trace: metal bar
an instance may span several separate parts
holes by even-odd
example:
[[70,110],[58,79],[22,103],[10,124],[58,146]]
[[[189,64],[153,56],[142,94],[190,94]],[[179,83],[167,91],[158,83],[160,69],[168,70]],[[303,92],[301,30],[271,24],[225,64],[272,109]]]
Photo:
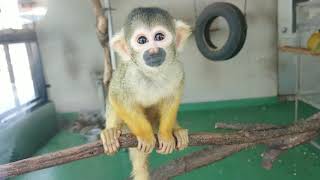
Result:
[[31,45],[29,42],[26,42],[25,45],[28,57],[28,60],[31,73],[32,77],[33,84],[33,88],[35,92],[35,96],[38,97],[40,93],[39,94],[38,82],[37,84],[36,73],[35,63],[36,64],[34,61],[34,56],[32,52]]
[[47,84],[45,79],[43,66],[41,53],[38,41],[36,39],[34,47],[33,45],[32,48],[32,53],[33,51],[35,56],[36,54],[35,60],[36,58],[37,69],[36,67],[37,79],[37,83],[39,84],[40,96],[44,101],[44,102],[48,102]]
[[[107,11],[108,25],[108,32],[109,38],[110,40],[113,35],[113,26],[112,15],[112,11]],[[109,48],[110,52],[110,56],[111,60],[112,69],[115,70],[117,65],[116,60],[115,52],[114,52],[112,48]],[[111,5],[111,0],[104,0],[104,6],[109,6],[106,8],[113,9]]]
[[312,145],[319,150],[320,150],[320,146],[319,143],[318,143],[313,140],[313,141],[310,142],[311,146]]
[[316,95],[320,94],[320,90],[318,91],[308,91],[300,92],[300,95]]
[[296,85],[295,100],[295,105],[294,116],[294,120],[297,121],[299,117],[298,116],[298,106],[299,102],[300,90],[300,73],[301,57],[299,56],[297,56],[296,72]]
[[16,105],[18,107],[20,106],[20,102],[18,97],[17,90],[15,83],[15,79],[13,69],[10,55],[9,50],[8,44],[4,44],[4,48],[7,64],[9,74],[11,83]]
[[0,30],[0,43],[4,43],[2,44],[9,43],[16,43],[21,42],[32,41],[36,40],[36,33],[34,30],[26,29],[6,29],[4,30]]
[[320,105],[309,100],[304,97],[299,97],[299,99],[305,103],[310,105],[318,109],[320,109]]

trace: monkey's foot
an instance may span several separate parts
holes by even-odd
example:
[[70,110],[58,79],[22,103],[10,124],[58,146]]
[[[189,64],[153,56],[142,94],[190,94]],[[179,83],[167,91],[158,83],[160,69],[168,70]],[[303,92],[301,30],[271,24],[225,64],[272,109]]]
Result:
[[119,138],[121,133],[120,129],[116,128],[107,128],[109,129],[104,129],[100,134],[101,139],[103,144],[104,150],[104,152],[108,155],[114,155],[118,150],[120,146],[118,138]]
[[176,149],[181,150],[185,149],[188,145],[189,141],[188,134],[188,130],[186,129],[175,129],[173,133],[177,140],[177,145]]
[[168,154],[172,153],[175,148],[175,140],[173,136],[169,136],[169,138],[164,138],[159,134],[158,133],[159,149],[157,151],[158,153],[163,154]]
[[152,135],[152,139],[148,141],[145,139],[138,136],[137,137],[138,143],[137,150],[141,152],[148,153],[148,154],[152,152],[152,151],[155,146],[156,141],[154,137]]

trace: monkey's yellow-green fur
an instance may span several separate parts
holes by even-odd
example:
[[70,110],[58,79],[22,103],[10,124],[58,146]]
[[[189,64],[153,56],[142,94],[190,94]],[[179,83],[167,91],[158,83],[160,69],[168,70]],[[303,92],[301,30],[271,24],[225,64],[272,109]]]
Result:
[[[190,27],[181,21],[175,20],[167,11],[157,8],[136,8],[130,13],[122,30],[111,39],[111,46],[120,56],[121,60],[112,77],[109,88],[106,115],[106,129],[102,131],[101,137],[106,154],[113,154],[119,149],[119,144],[118,139],[121,133],[130,132],[137,136],[138,142],[138,148],[130,148],[130,157],[133,166],[132,175],[135,180],[149,180],[147,156],[155,146],[155,140],[154,133],[156,133],[159,141],[159,148],[157,152],[163,154],[171,153],[174,149],[181,150],[188,146],[188,131],[180,127],[176,119],[184,84],[184,75],[182,63],[177,59],[179,50],[181,50],[184,43],[191,33]],[[164,52],[165,59],[160,65],[152,66],[145,61],[145,52],[159,52],[160,48]],[[143,34],[148,41],[144,44],[136,44],[136,34]],[[161,32],[166,39],[157,41],[153,39],[154,35],[154,34]],[[174,135],[178,141],[176,146]]]

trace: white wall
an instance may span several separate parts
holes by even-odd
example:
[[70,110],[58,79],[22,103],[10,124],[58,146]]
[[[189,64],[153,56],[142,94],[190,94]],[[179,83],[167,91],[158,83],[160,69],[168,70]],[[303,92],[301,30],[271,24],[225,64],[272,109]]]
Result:
[[[248,0],[247,14],[248,26],[248,37],[243,49],[233,60],[221,62],[213,62],[205,59],[197,49],[193,35],[180,56],[186,72],[186,87],[183,102],[198,102],[233,99],[274,96],[277,94],[277,30],[276,26],[277,0]],[[67,112],[74,111],[99,109],[99,101],[95,84],[91,74],[97,71],[102,71],[103,65],[102,50],[97,40],[94,27],[95,21],[89,0],[49,0],[49,12],[46,17],[38,26],[39,41],[41,48],[46,78],[51,87],[49,91],[49,96],[55,103],[59,112],[63,111]],[[182,19],[194,27],[195,17],[205,7],[215,0],[195,0],[196,8],[193,0],[136,0],[132,1],[118,0],[111,0],[111,6],[117,10],[112,12],[114,31],[117,32],[121,27],[126,16],[132,8],[140,6],[157,6],[166,9],[176,18]],[[243,10],[244,0],[228,1],[233,2]]]

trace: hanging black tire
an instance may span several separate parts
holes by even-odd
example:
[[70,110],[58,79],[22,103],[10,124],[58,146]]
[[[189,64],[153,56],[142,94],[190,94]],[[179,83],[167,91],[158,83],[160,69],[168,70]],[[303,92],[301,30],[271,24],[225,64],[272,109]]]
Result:
[[[196,23],[195,34],[195,38],[197,46],[202,55],[211,60],[216,61],[221,61],[230,59],[236,55],[242,48],[245,42],[247,33],[247,25],[246,20],[243,14],[239,8],[232,4],[223,2],[218,2],[210,5],[204,9],[197,19]],[[225,44],[221,48],[217,48],[214,44],[210,39],[210,27],[213,21],[219,17],[223,17],[226,21],[229,27],[229,36]]]

